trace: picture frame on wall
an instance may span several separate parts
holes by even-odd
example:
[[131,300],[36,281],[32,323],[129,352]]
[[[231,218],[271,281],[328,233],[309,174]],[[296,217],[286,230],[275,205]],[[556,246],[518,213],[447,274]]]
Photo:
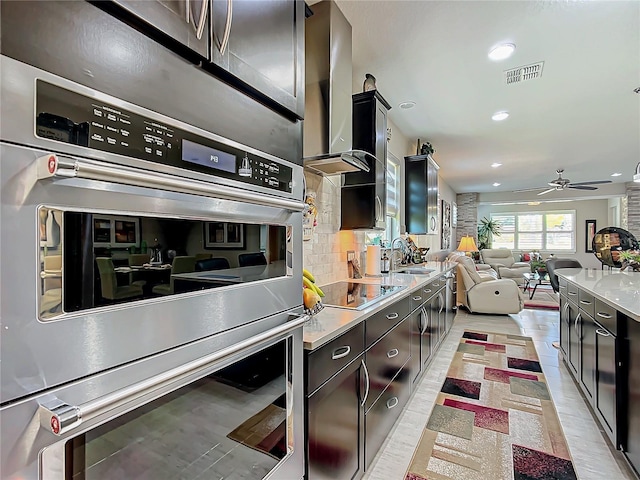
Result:
[[457,205],[456,203],[452,203],[451,222],[451,226],[453,227],[457,227]]
[[594,253],[593,246],[593,239],[597,231],[596,224],[596,219],[585,220],[585,253]]
[[445,200],[441,200],[441,224],[442,228],[441,237],[441,249],[446,250],[450,249],[451,235],[451,204]]
[[204,249],[239,249],[241,250],[246,248],[245,241],[245,235],[246,225],[241,223],[221,222],[204,222]]

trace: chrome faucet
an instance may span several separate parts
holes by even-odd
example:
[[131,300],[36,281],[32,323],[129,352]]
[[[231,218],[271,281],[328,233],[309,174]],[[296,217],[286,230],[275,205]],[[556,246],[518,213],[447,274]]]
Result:
[[[395,270],[398,266],[398,260],[396,254],[398,251],[400,254],[400,265],[405,263],[405,257],[407,249],[407,245],[406,240],[402,237],[397,237],[393,239],[390,246],[391,250],[391,271]],[[400,242],[400,249],[396,250],[395,246],[398,241]]]

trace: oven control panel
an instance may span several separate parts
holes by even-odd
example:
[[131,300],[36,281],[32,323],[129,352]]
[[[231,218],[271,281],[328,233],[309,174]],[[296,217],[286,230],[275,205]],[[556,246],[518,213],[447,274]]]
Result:
[[292,168],[250,149],[244,150],[234,142],[220,138],[215,140],[153,118],[129,111],[115,105],[68,90],[41,80],[37,80],[36,91],[35,133],[39,137],[141,159],[234,180],[288,193],[292,192]]

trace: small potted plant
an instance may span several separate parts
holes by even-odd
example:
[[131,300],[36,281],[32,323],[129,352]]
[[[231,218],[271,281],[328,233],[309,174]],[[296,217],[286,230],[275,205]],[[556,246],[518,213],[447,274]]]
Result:
[[537,273],[541,276],[543,276],[547,273],[547,269],[546,264],[544,261],[540,260],[533,260],[530,262],[531,270],[532,272]]
[[628,268],[634,271],[640,271],[640,251],[636,250],[629,250],[620,252],[619,257],[621,264],[621,272]]

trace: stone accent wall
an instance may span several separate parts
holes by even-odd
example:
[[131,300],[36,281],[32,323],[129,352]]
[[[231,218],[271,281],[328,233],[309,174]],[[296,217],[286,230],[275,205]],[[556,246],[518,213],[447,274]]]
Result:
[[[324,177],[305,171],[305,177],[307,184],[307,192],[316,192],[316,206],[318,210],[317,223],[311,240],[303,241],[303,266],[313,273],[319,285],[330,283],[348,278],[347,251],[353,249],[356,253],[356,257],[360,262],[360,255],[365,249],[365,233],[354,231],[340,231],[341,192],[340,187],[340,175]],[[364,275],[364,265],[362,265],[362,272]]]
[[626,220],[626,225],[622,227],[632,233],[637,239],[640,238],[640,184],[632,183],[628,183],[626,189],[626,202],[621,202],[622,204],[626,203],[626,208],[622,207],[621,218]]
[[477,228],[478,224],[477,220],[478,200],[478,193],[465,193],[463,194],[457,194],[456,198],[457,208],[457,216],[456,239],[452,249],[455,249],[463,236],[471,236],[477,239]]

